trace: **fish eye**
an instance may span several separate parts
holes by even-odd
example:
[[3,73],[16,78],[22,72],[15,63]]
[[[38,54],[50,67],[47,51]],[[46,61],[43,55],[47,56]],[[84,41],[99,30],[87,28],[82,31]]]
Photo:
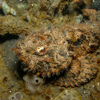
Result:
[[37,50],[36,50],[39,56],[40,55],[44,55],[46,52],[47,51],[45,47],[37,47]]

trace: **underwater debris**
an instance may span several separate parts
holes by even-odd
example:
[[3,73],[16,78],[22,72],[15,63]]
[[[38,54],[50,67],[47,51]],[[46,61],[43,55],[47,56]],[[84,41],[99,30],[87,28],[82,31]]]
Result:
[[48,28],[43,31],[43,30],[35,34],[31,34],[27,36],[24,40],[19,42],[16,48],[16,52],[19,58],[27,67],[28,72],[32,72],[35,74],[42,76],[43,78],[57,76],[62,75],[62,73],[66,73],[65,74],[64,76],[60,76],[57,80],[52,81],[52,83],[54,83],[57,85],[68,87],[69,86],[76,87],[74,86],[79,86],[88,82],[96,75],[97,71],[97,61],[95,56],[94,53],[97,48],[99,44],[99,39],[100,31],[98,26],[89,24],[78,24],[74,26],[72,25],[66,25],[61,28],[57,28],[56,26],[49,29]]

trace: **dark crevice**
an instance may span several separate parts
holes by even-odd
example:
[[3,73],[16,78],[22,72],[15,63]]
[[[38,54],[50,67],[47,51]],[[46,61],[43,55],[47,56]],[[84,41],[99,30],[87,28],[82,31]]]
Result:
[[17,71],[18,73],[20,78],[23,79],[23,76],[27,74],[26,73],[25,70],[24,72],[22,66],[24,66],[21,61],[18,61],[17,64]]
[[2,9],[0,9],[0,15],[4,15],[3,16],[5,15]]
[[20,37],[17,35],[6,33],[8,34],[2,35],[4,36],[0,35],[0,44],[8,40],[17,39]]

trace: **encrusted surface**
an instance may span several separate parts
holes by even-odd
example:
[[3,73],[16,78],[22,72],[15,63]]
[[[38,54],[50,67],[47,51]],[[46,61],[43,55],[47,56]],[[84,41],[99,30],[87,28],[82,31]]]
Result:
[[91,80],[97,72],[97,61],[95,56],[94,53],[98,45],[99,41],[98,37],[99,35],[99,27],[97,27],[98,26],[88,24],[83,26],[83,24],[77,24],[76,26],[66,25],[61,28],[62,29],[55,27],[47,28],[41,31],[34,34],[33,33],[26,37],[27,38],[18,43],[16,50],[17,53],[19,57],[19,59],[23,61],[23,63],[27,65],[27,68],[24,69],[32,72],[42,76],[43,77],[52,77],[56,75],[58,76],[62,74],[64,71],[65,75],[63,76],[62,76],[56,81],[57,83],[53,82],[58,85],[67,87],[68,86],[72,86],[72,87],[76,86],[80,86],[80,84],[83,84]]
[[[97,62],[100,63],[100,47],[95,54],[95,51],[100,43],[99,41],[100,27],[100,21],[99,0],[0,0],[7,4],[4,9],[1,3],[0,16],[0,100],[8,100],[9,96],[11,96],[16,93],[20,92],[22,94],[23,100],[81,100],[100,100],[100,64],[98,66],[98,74],[97,71]],[[16,49],[19,50],[18,54],[22,54],[18,56],[27,67],[23,70],[28,70],[28,74],[22,71],[23,66],[17,58],[13,47],[15,47],[17,42],[21,39],[26,38],[23,42],[19,42],[20,46]],[[36,78],[32,77],[34,74],[40,78],[39,76],[46,81],[42,86],[37,89],[33,83],[35,82],[39,82]],[[30,71],[33,71],[32,76],[30,76],[25,79],[23,75],[27,76]],[[14,38],[15,36],[9,34],[14,34],[19,35],[20,39]],[[36,41],[32,47],[31,45],[33,39]],[[34,63],[31,62],[35,62],[35,66],[29,65]],[[34,89],[36,90],[36,94],[33,94]],[[82,23],[78,25],[74,23]],[[96,76],[96,78],[92,80],[91,79]],[[25,88],[26,84],[29,88]],[[93,9],[87,9],[91,7]],[[49,28],[45,28],[46,25]],[[46,49],[43,49],[45,45]],[[53,86],[57,84],[59,86]],[[65,87],[59,87],[63,85]],[[73,88],[67,86],[71,86],[75,88]],[[81,86],[79,87],[74,87],[75,86]],[[35,59],[31,61],[34,57]],[[88,84],[81,85],[85,83]],[[53,83],[54,85],[50,84]],[[48,58],[49,59],[43,59]],[[27,52],[26,50],[27,47]]]

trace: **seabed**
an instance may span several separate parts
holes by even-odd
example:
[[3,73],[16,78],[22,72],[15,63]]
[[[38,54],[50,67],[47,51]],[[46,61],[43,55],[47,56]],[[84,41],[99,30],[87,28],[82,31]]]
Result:
[[[31,92],[26,90],[24,81],[23,80],[23,75],[25,74],[21,69],[21,63],[18,59],[17,55],[15,54],[14,49],[16,46],[16,44],[20,41],[19,37],[24,38],[24,33],[26,36],[27,32],[25,31],[31,30],[32,25],[35,28],[32,28],[36,30],[42,25],[39,23],[41,19],[36,19],[36,21],[32,22],[37,16],[37,15],[32,19],[30,15],[29,19],[27,14],[26,16],[25,10],[27,5],[29,7],[28,3],[35,5],[32,7],[36,7],[38,11],[38,4],[39,3],[33,4],[35,1],[29,0],[13,0],[15,1],[7,0],[2,0],[2,2],[6,2],[9,6],[9,7],[13,8],[13,4],[16,2],[21,6],[17,9],[18,8],[14,8],[14,11],[19,14],[13,15],[10,11],[10,15],[6,10],[3,14],[3,9],[5,8],[1,8],[0,17],[0,27],[1,27],[1,26],[3,22],[1,22],[7,19],[4,18],[8,18],[9,20],[9,22],[6,20],[7,24],[10,23],[11,25],[8,26],[8,27],[10,27],[8,30],[6,25],[5,23],[6,29],[3,25],[3,27],[6,30],[1,30],[3,28],[1,28],[0,29],[0,70],[0,100],[8,100],[9,96],[12,95],[17,92],[20,92],[22,96],[22,99],[17,99],[20,100],[100,100],[100,49],[99,47],[96,51],[97,55],[98,67],[98,72],[95,78],[93,79],[89,82],[82,86],[73,88],[69,87],[68,88],[57,86],[54,85],[50,83],[46,83],[41,86],[41,88],[36,92],[38,93],[31,93]],[[17,27],[13,26],[13,24],[14,23],[11,24],[10,22],[9,15],[10,16],[12,16],[12,18],[19,18],[19,20],[23,22],[20,23],[25,23],[22,27],[21,29],[19,28],[18,28],[19,30],[15,30],[17,29],[18,26]],[[43,15],[41,15],[43,19],[42,22],[46,26],[48,22],[48,20],[47,19],[45,23],[45,19]],[[68,21],[67,23],[71,23],[75,22],[76,23],[75,19],[71,21],[69,21],[67,19],[63,21]],[[72,15],[75,15],[76,17],[76,12],[73,13],[68,16],[71,16],[70,18],[72,18]],[[22,28],[23,30],[23,34],[21,35],[20,31]],[[49,16],[45,16],[49,19],[51,14],[49,11],[50,14],[48,14]],[[100,19],[98,18],[98,25],[100,25]],[[9,29],[11,28],[12,29],[12,27],[16,28],[15,29],[14,31],[12,30]],[[58,18],[55,22],[57,25]],[[66,0],[67,4],[70,0]],[[51,3],[55,3],[52,0],[51,1]],[[53,23],[53,20],[50,22],[48,23]],[[65,0],[58,0],[59,1],[65,1]],[[61,20],[58,23],[59,25],[61,22]],[[25,25],[29,25],[28,27],[24,26]],[[18,25],[19,25],[20,22],[18,22],[17,26]],[[71,3],[73,1],[75,0],[71,0]],[[41,8],[42,10],[46,8]],[[100,13],[99,9],[98,12],[99,14]],[[39,1],[40,0],[37,0],[38,3]],[[57,0],[53,0],[56,2]],[[21,9],[20,11],[19,13],[19,9]],[[30,10],[29,15],[31,11],[32,10]],[[44,14],[46,14],[45,12],[44,10]],[[24,14],[22,17],[22,13]],[[51,15],[52,17],[55,15]],[[81,17],[79,20],[81,21]],[[33,23],[38,22],[35,24]],[[87,5],[89,5],[88,2]],[[19,5],[15,6],[18,7],[18,6]],[[28,9],[30,9],[30,8],[26,8]],[[59,16],[61,17],[60,14]],[[9,99],[12,100],[14,99]],[[42,0],[44,1],[46,0]],[[32,3],[30,2],[34,2]],[[75,16],[74,18],[76,18]],[[63,6],[63,3],[62,4]],[[20,8],[21,7],[23,8]],[[100,14],[98,15],[99,16]],[[2,19],[4,20],[1,20]],[[11,31],[11,34],[10,32]],[[43,92],[40,92],[41,91]]]

